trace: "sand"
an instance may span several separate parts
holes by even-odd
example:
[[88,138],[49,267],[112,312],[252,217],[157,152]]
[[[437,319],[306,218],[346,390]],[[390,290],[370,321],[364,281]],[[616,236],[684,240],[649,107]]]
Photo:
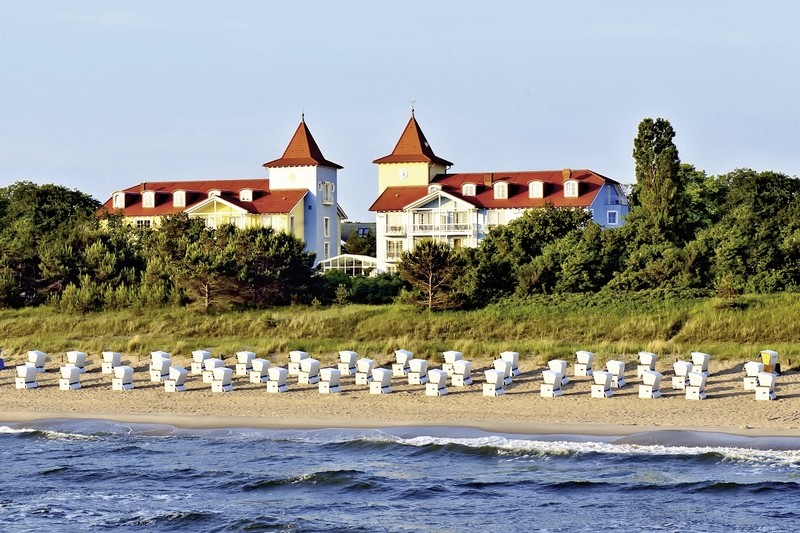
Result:
[[[627,387],[615,390],[613,398],[590,399],[590,378],[571,378],[560,398],[540,398],[541,368],[526,368],[524,361],[520,363],[521,374],[501,397],[482,396],[483,368],[472,369],[475,384],[462,388],[448,387],[445,397],[426,397],[423,386],[411,386],[399,378],[392,378],[393,393],[382,395],[370,395],[367,387],[355,385],[352,377],[342,378],[342,394],[320,395],[316,385],[299,385],[295,377],[289,377],[289,393],[268,394],[265,385],[252,384],[244,377],[234,376],[232,393],[213,393],[199,376],[189,375],[186,392],[166,393],[162,384],[149,382],[146,360],[124,358],[122,362],[135,367],[133,391],[111,391],[111,376],[100,373],[100,358],[92,355],[79,391],[60,391],[58,385],[58,368],[61,364],[61,355],[50,356],[46,372],[38,375],[37,389],[17,390],[14,385],[14,365],[20,361],[6,361],[7,369],[0,372],[0,423],[70,418],[104,419],[130,423],[160,423],[190,428],[252,427],[257,428],[374,428],[404,426],[448,426],[477,428],[493,432],[531,434],[625,435],[654,430],[689,430],[717,432],[749,436],[800,436],[800,373],[790,372],[777,378],[777,401],[756,401],[753,391],[743,391],[742,364],[711,362],[707,388],[707,400],[687,401],[683,391],[671,390],[671,357],[656,368],[664,374],[661,399],[639,399],[635,363],[626,366]],[[188,359],[174,358],[173,363],[189,367]]]

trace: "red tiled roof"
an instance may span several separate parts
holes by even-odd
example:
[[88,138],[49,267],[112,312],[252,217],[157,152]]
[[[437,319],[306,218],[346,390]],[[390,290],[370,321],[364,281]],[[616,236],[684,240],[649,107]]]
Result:
[[[128,193],[125,210],[117,210],[113,208],[113,197],[108,199],[98,211],[98,215],[107,212],[121,212],[126,216],[160,216],[182,212],[208,199],[208,192],[216,189],[221,191],[220,198],[244,209],[253,214],[268,214],[287,213],[308,193],[307,189],[269,189],[269,179],[237,179],[230,180],[179,181],[163,182],[145,182],[128,188],[121,191]],[[141,193],[146,190],[157,192],[154,208],[143,208]],[[172,194],[179,190],[186,191],[186,207],[174,207]],[[253,202],[243,202],[239,200],[239,192],[244,189],[253,190]]]
[[[562,171],[542,171],[498,172],[490,173],[493,184],[502,181],[508,183],[508,199],[495,199],[492,186],[484,185],[487,173],[472,173],[442,174],[435,177],[431,184],[441,185],[441,190],[480,208],[524,208],[541,207],[548,203],[558,207],[589,207],[604,183],[616,184],[617,182],[587,169],[571,170],[571,178],[579,182],[579,196],[575,198],[565,198],[563,194],[563,181]],[[418,187],[388,187],[370,207],[370,211],[399,211],[411,203],[428,195],[428,186]],[[529,198],[529,183],[537,180],[545,183],[544,198]],[[472,183],[476,185],[476,196],[465,196],[460,193],[464,183]]]
[[267,168],[276,167],[309,166],[323,166],[341,170],[343,167],[326,159],[325,158],[306,125],[303,118],[282,157],[262,165]]
[[435,163],[446,166],[452,166],[452,163],[435,155],[412,112],[412,116],[391,154],[380,158],[373,161],[373,163],[396,163],[419,162],[428,162]]

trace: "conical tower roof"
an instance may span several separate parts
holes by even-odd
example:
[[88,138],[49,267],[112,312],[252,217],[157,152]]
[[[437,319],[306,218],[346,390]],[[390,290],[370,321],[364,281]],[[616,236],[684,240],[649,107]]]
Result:
[[452,166],[452,163],[435,155],[424,134],[418,124],[412,111],[412,115],[405,129],[391,154],[380,158],[373,161],[373,163],[395,163],[426,162],[435,163],[446,166]]
[[307,126],[306,125],[303,117],[289,144],[281,158],[262,164],[266,168],[279,167],[308,166],[323,166],[341,170],[343,167],[326,159],[323,155]]

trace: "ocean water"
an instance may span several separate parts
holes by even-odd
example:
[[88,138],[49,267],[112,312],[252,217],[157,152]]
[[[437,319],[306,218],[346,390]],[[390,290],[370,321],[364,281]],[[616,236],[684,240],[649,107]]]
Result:
[[800,438],[748,438],[715,434],[667,431],[620,437],[501,435],[457,428],[388,428],[380,430],[256,430],[252,429],[190,430],[161,425],[134,425],[105,421],[67,421],[0,424],[0,530],[47,532],[90,530],[141,531],[430,531],[800,531]]

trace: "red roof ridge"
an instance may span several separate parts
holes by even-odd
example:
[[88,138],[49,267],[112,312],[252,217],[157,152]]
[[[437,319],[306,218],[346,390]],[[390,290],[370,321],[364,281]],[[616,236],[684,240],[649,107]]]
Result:
[[392,163],[415,162],[428,162],[440,164],[446,166],[452,166],[452,163],[435,155],[412,112],[412,115],[391,154],[374,160],[373,163]]
[[323,166],[341,170],[343,167],[326,159],[320,149],[307,126],[303,118],[293,136],[281,158],[263,164],[263,166],[268,168],[279,167],[304,166]]

